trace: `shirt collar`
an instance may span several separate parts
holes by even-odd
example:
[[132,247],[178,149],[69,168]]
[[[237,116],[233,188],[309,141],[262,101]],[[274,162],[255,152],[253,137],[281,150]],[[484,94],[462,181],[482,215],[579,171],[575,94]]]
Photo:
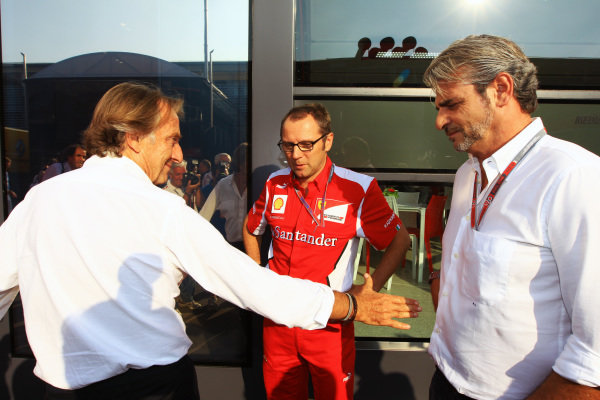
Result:
[[239,194],[239,192],[234,180],[234,173],[231,173],[226,177],[222,179],[222,180],[226,181],[222,184],[226,184],[230,186],[232,191],[237,194]]
[[[333,164],[329,157],[327,155],[325,167],[323,169],[319,174],[316,179],[309,183],[308,186],[315,185],[318,191],[323,191],[327,184],[329,178],[330,170]],[[294,174],[292,169],[290,173],[290,178],[292,183],[295,188],[299,188],[300,187],[297,180]]]
[[101,157],[94,155],[86,160],[82,168],[94,168],[98,167],[103,168],[115,168],[119,170],[119,173],[126,173],[138,179],[146,181],[151,184],[154,185],[150,179],[138,164],[126,156],[120,156],[108,155]]
[[[483,167],[485,170],[486,174],[490,180],[505,170],[515,157],[538,132],[544,128],[541,118],[537,117],[519,133],[508,142],[489,157],[482,162]],[[473,168],[477,170],[479,169],[479,165],[477,157],[470,156]]]
[[176,186],[172,183],[170,179],[168,179],[166,184],[165,188],[169,188],[167,189],[172,190],[179,192],[177,193],[181,193],[185,194],[184,190],[181,188]]

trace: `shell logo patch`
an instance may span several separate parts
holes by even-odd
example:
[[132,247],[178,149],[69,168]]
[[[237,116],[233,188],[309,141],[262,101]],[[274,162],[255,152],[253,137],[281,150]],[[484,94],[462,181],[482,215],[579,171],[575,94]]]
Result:
[[282,214],[285,212],[285,208],[287,203],[287,195],[275,195],[273,198],[271,213],[276,214]]

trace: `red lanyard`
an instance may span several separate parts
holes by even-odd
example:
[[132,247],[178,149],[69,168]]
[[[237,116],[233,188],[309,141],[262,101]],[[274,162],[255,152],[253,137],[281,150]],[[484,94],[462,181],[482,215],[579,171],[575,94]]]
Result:
[[334,170],[334,165],[332,163],[329,176],[324,190],[321,204],[320,223],[314,214],[311,208],[306,201],[298,189],[294,188],[295,192],[296,192],[297,196],[308,212],[317,226],[324,226],[324,220],[325,206],[327,190],[329,183],[332,179],[333,174]]
[[477,185],[478,171],[475,172],[471,212],[471,227],[477,230],[485,213],[494,199],[499,189],[509,175],[520,161],[533,147],[545,134],[545,129],[543,129],[537,133],[514,158],[497,180],[484,202],[484,203],[478,219],[476,210],[477,202]]

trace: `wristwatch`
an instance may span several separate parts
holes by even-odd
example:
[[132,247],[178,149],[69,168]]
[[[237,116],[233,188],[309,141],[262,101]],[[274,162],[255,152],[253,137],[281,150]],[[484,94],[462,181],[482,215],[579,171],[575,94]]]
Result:
[[431,272],[429,276],[428,282],[431,286],[433,280],[441,278],[440,277],[440,272],[439,270],[435,270]]

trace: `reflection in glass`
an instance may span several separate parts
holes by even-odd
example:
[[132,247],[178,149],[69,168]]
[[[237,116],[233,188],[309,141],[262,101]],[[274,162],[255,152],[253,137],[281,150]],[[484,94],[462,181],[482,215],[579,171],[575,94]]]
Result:
[[[173,2],[167,0],[97,1],[84,0],[70,3],[68,7],[57,7],[56,2],[36,2],[36,8],[18,0],[8,0],[1,3],[2,30],[4,151],[11,159],[10,182],[19,202],[30,188],[42,180],[44,171],[67,145],[80,142],[80,134],[89,124],[94,106],[105,91],[122,81],[141,81],[157,85],[167,94],[183,97],[185,116],[181,119],[182,149],[190,172],[200,173],[216,165],[205,166],[219,153],[233,153],[237,145],[248,140],[248,34],[249,6],[247,1],[212,2],[208,14],[208,38],[204,34],[203,1]],[[225,302],[216,300],[196,286],[192,295],[200,307],[181,307],[180,311],[187,325],[187,331],[193,341],[191,355],[197,362],[208,363],[241,364],[248,362],[249,346],[249,314]],[[15,328],[16,354],[28,354],[24,332],[18,324]],[[203,43],[213,49],[210,66],[203,56]],[[19,324],[19,303],[15,302],[13,321]]]
[[[295,55],[296,69],[295,84],[301,86],[423,87],[422,74],[432,58],[454,41],[470,34],[487,33],[509,37],[519,44],[540,70],[542,88],[600,88],[600,79],[592,79],[600,64],[600,27],[593,16],[600,14],[600,3],[594,0],[583,0],[575,3],[565,0],[556,1],[538,0],[525,1],[511,0],[499,2],[481,0],[476,3],[471,0],[444,1],[428,0],[398,3],[390,0],[358,1],[334,0],[328,1],[296,0],[296,16]],[[527,15],[527,22],[523,23],[523,15]]]

